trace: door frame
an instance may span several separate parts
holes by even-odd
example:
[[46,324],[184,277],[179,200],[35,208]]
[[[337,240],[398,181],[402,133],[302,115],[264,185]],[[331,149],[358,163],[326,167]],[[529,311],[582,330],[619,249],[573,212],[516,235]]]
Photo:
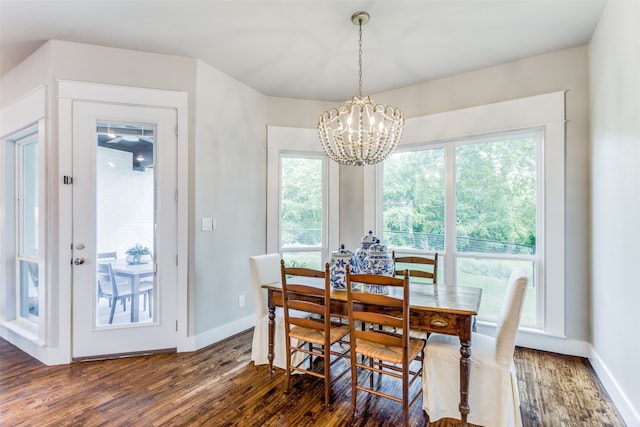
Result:
[[65,176],[73,176],[72,149],[73,114],[72,109],[73,101],[85,101],[149,107],[175,108],[177,115],[177,187],[176,191],[177,203],[177,250],[178,254],[177,267],[177,329],[176,344],[178,351],[189,351],[188,332],[188,301],[187,297],[188,245],[188,118],[188,93],[183,92],[71,81],[57,80],[58,89],[59,175],[59,214],[58,218],[59,240],[59,272],[60,296],[64,301],[60,307],[69,307],[60,311],[60,334],[61,342],[68,340],[69,357],[67,362],[71,362],[72,346],[72,277],[71,256],[73,205],[72,186],[62,183]]

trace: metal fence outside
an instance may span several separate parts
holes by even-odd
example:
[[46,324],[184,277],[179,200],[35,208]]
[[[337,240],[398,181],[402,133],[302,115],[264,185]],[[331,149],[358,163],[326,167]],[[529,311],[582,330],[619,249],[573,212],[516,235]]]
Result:
[[[444,235],[440,234],[413,232],[403,232],[384,230],[384,244],[392,248],[401,248],[434,252],[439,251],[444,251],[445,246]],[[529,255],[535,255],[535,245],[531,245],[487,239],[458,236],[456,240],[456,247],[459,252],[482,253],[491,253]],[[322,229],[287,229],[282,231],[283,246],[295,247],[322,246]]]

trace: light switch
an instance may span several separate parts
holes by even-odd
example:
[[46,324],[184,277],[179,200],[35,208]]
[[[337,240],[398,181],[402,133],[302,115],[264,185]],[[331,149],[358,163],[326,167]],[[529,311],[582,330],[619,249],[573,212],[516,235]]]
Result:
[[202,231],[212,231],[214,228],[213,224],[214,222],[213,218],[208,218],[205,217],[201,218],[201,225]]

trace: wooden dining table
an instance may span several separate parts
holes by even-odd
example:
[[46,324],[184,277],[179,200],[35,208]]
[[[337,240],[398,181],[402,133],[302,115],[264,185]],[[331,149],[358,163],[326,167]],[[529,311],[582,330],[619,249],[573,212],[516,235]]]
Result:
[[[479,308],[482,292],[481,288],[446,285],[438,285],[419,283],[410,283],[410,329],[420,331],[458,336],[460,341],[460,401],[459,408],[463,426],[468,426],[467,417],[470,411],[468,396],[471,365],[470,358],[472,345],[471,340],[474,316],[476,316]],[[270,372],[273,373],[275,324],[275,314],[276,306],[282,307],[282,290],[281,283],[277,282],[261,286],[268,291],[269,330],[268,357]],[[346,292],[333,289],[330,296],[331,302],[331,313],[337,316],[348,317]],[[322,279],[314,279],[304,278],[307,283],[321,288],[325,285]],[[392,289],[388,292],[390,296],[402,298],[401,289]],[[359,284],[354,290],[358,292],[363,292]]]

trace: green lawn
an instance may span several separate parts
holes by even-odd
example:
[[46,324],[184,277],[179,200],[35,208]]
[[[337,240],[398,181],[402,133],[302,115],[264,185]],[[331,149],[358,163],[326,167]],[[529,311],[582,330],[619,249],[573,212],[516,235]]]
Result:
[[[507,280],[503,280],[460,272],[458,275],[457,283],[463,286],[481,287],[483,290],[479,314],[479,318],[496,321],[505,291]],[[522,324],[536,324],[535,289],[530,281],[528,287],[522,314],[521,319]]]

